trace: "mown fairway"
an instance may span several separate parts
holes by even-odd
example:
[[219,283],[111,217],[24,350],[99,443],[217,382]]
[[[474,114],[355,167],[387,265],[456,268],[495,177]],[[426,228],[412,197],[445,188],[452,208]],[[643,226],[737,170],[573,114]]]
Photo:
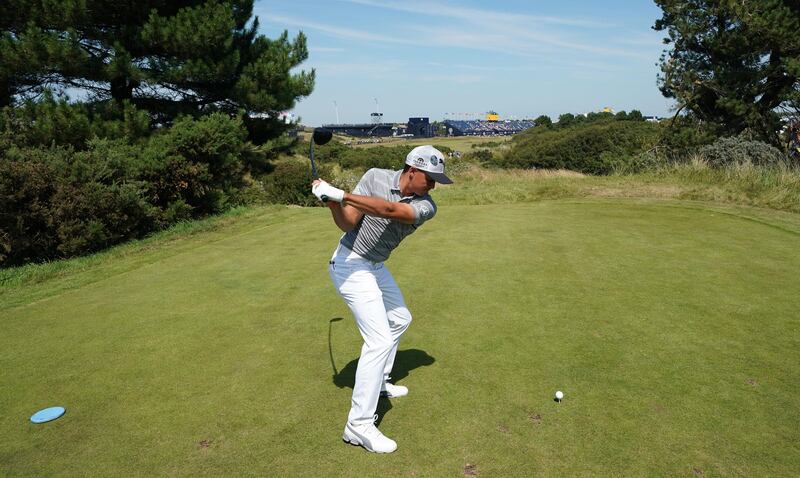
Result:
[[[490,206],[441,205],[439,216],[408,239],[388,262],[416,319],[400,347],[395,377],[410,389],[410,396],[381,404],[381,429],[400,444],[395,454],[380,457],[340,442],[361,340],[349,314],[328,280],[327,263],[338,236],[326,210],[291,208],[242,220],[227,228],[153,246],[84,271],[0,294],[0,476],[415,476],[419,477],[596,476],[795,476],[800,466],[800,253],[800,220],[773,221],[767,213],[741,213],[689,203],[587,199]],[[52,405],[65,405],[67,414],[55,422],[33,426],[27,419],[35,410]],[[566,393],[562,404],[552,401],[556,389]]]

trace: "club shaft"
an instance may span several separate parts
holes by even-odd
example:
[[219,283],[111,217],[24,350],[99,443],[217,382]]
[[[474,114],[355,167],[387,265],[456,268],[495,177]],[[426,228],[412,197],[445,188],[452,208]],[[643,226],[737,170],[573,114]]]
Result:
[[319,177],[314,159],[313,140],[310,144],[309,156],[311,164],[312,172],[313,179],[319,179]]

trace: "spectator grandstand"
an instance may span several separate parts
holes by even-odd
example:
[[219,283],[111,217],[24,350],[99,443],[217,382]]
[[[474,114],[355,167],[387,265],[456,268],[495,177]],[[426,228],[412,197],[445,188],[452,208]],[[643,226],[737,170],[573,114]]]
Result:
[[489,136],[512,135],[533,127],[535,126],[535,122],[531,120],[494,120],[489,119],[485,120],[445,120],[444,123],[449,134],[456,136]]

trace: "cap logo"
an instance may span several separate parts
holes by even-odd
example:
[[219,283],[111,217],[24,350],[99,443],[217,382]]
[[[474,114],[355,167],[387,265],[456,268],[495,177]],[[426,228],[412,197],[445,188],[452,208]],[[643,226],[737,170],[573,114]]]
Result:
[[417,157],[414,159],[415,165],[420,167],[425,165],[425,162],[423,158],[421,157]]
[[430,161],[433,166],[437,166],[439,162],[439,160],[436,155],[432,155],[430,158]]

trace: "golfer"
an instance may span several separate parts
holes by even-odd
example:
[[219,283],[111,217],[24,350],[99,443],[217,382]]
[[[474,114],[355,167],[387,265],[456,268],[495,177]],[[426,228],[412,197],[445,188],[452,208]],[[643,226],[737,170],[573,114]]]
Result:
[[343,440],[373,452],[390,453],[397,449],[396,442],[383,435],[375,425],[377,402],[381,394],[393,398],[408,395],[408,388],[388,383],[400,339],[412,320],[401,292],[384,262],[403,239],[436,214],[437,207],[428,193],[437,183],[449,184],[453,181],[445,175],[444,155],[430,145],[416,147],[408,154],[402,171],[371,169],[365,173],[352,193],[346,193],[321,180],[314,181],[312,191],[320,200],[326,200],[335,224],[344,232],[330,262],[329,271],[335,287],[352,312],[364,342],[358,364],[348,420],[344,430]]

